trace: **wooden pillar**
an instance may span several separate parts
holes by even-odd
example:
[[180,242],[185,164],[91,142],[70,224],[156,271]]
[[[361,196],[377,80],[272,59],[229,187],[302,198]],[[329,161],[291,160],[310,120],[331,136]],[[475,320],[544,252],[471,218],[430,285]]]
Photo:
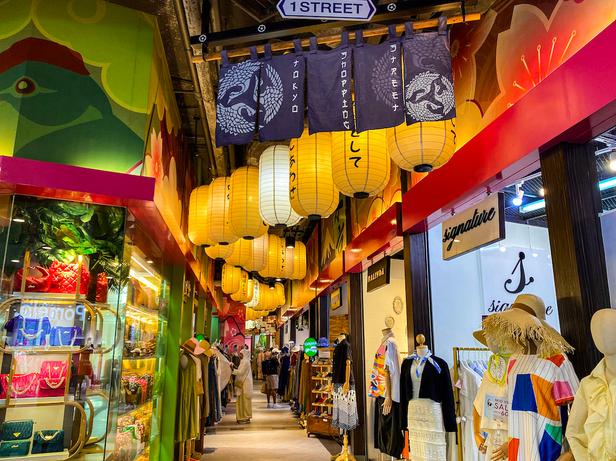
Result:
[[594,151],[590,145],[579,145],[562,143],[541,154],[541,163],[543,182],[546,193],[546,208],[560,324],[562,335],[575,347],[575,353],[570,357],[579,377],[587,376],[600,359],[600,355],[594,346],[590,331],[590,321],[594,311],[610,306],[608,282],[599,213],[602,211]]
[[426,345],[434,351],[434,342],[430,278],[428,243],[428,232],[404,235],[404,255],[407,328],[408,350],[412,351],[415,347],[415,335],[421,333],[426,336]]
[[364,328],[363,293],[362,273],[351,273],[349,277],[349,314],[351,351],[353,360],[353,375],[355,379],[355,386],[359,419],[359,427],[352,431],[351,436],[351,442],[353,454],[360,459],[367,458],[367,412],[365,372]]

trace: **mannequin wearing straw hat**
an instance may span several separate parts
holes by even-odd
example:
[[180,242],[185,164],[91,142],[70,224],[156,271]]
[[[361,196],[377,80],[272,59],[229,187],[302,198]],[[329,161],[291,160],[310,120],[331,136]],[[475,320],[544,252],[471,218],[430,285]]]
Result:
[[616,309],[602,309],[595,313],[591,321],[591,333],[597,349],[605,355],[588,377],[584,378],[577,393],[571,412],[566,434],[567,438],[576,461],[593,461],[616,460]]

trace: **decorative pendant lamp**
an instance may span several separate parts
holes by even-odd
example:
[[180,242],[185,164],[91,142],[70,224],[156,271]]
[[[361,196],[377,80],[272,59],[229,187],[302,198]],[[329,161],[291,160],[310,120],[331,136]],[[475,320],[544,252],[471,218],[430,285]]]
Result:
[[286,299],[285,294],[285,289],[283,284],[278,282],[275,285],[275,298],[278,306],[285,304]]
[[307,266],[306,259],[307,255],[305,243],[296,240],[294,249],[293,253],[294,265],[294,270],[291,278],[294,280],[303,280],[306,276]]
[[382,191],[388,183],[390,175],[390,158],[387,151],[386,130],[369,130],[361,133],[350,131],[336,132],[332,133],[332,171],[334,183],[342,194],[357,198],[366,198]]
[[209,186],[208,197],[208,236],[210,240],[223,246],[232,243],[239,238],[234,234],[231,226],[229,220],[230,179],[226,177],[221,177],[213,180]]
[[248,274],[244,271],[242,271],[242,276],[240,280],[240,287],[238,291],[231,294],[231,298],[235,301],[245,303],[251,301],[253,294],[254,281],[248,277]]
[[421,122],[410,125],[403,124],[396,127],[387,129],[387,141],[389,153],[393,161],[403,170],[425,173],[443,165],[454,155],[456,138],[455,127],[455,119],[442,121]]
[[251,257],[249,261],[243,266],[247,271],[251,272],[255,271],[257,272],[263,270],[266,266],[267,259],[269,246],[269,234],[264,234],[263,236],[256,238],[251,241],[252,245]]
[[254,240],[248,240],[241,238],[229,246],[232,248],[232,252],[229,257],[225,259],[227,263],[236,266],[240,266],[245,268],[252,263],[253,255],[253,244]]
[[285,145],[276,145],[267,148],[261,155],[259,162],[259,192],[260,196],[259,205],[261,216],[268,225],[278,227],[290,227],[295,225],[301,220],[301,216],[296,213],[291,206],[289,195],[289,175],[290,171],[289,162],[289,148]]
[[218,244],[206,248],[205,251],[208,257],[212,259],[225,259],[229,257],[233,251],[233,247],[230,245],[218,245]]
[[293,275],[294,269],[294,248],[292,247],[286,246],[285,253],[285,257],[283,271],[281,278],[287,279],[291,279]]
[[208,214],[207,210],[208,200],[208,195],[209,185],[203,185],[196,188],[191,192],[189,204],[188,229],[188,237],[193,244],[198,246],[203,245],[211,245],[212,243],[208,236],[207,230]]
[[[227,294],[236,293],[240,288],[240,284],[243,273],[242,269],[227,263],[225,263],[222,268],[222,291]],[[246,278],[247,280],[247,273]]]
[[268,278],[276,278],[283,277],[285,265],[284,262],[286,252],[285,241],[276,235],[274,234],[269,234],[268,249],[268,255],[267,255],[265,268],[258,273],[263,277]]
[[317,219],[328,217],[337,209],[339,201],[339,193],[334,183],[332,175],[331,152],[331,133],[317,133],[310,136],[306,128],[300,138],[292,139],[289,147],[290,163],[289,191],[291,204],[294,211],[301,216]]
[[251,308],[253,308],[258,305],[260,298],[260,284],[257,280],[253,280],[253,292],[252,299],[246,303],[246,307]]
[[266,224],[262,220],[259,209],[259,169],[255,166],[244,166],[236,169],[231,176],[230,185],[230,223],[236,236],[251,240],[266,233],[268,228]]

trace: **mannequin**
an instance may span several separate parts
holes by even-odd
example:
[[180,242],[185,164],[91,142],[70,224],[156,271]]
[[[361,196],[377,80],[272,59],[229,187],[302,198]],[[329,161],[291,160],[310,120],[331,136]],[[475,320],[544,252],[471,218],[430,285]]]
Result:
[[391,317],[387,317],[385,321],[385,327],[382,331],[383,336],[379,347],[376,352],[371,376],[369,396],[375,399],[374,430],[374,447],[384,453],[394,457],[399,458],[404,447],[403,433],[400,427],[400,368],[398,348],[392,329],[395,320]]
[[503,346],[510,345],[515,352],[509,360],[507,382],[508,400],[511,406],[507,417],[509,441],[495,450],[493,459],[507,459],[504,453],[508,453],[508,461],[520,461],[530,459],[540,459],[544,461],[556,461],[562,452],[562,434],[561,407],[572,402],[579,383],[571,362],[566,358],[565,351],[571,350],[571,346],[551,327],[538,315],[530,314],[545,312],[543,301],[537,296],[525,294],[518,296],[509,310],[489,316],[483,322],[483,328],[487,340]]
[[344,431],[342,451],[335,461],[355,461],[355,457],[349,452],[348,441],[348,431],[352,430],[358,426],[358,420],[357,403],[351,366],[352,359],[350,346],[347,333],[341,333],[338,337],[333,356],[332,376],[333,392],[333,416],[332,425]]
[[575,398],[568,423],[566,436],[576,461],[616,460],[616,309],[601,309],[594,314],[591,321],[591,333],[597,349],[604,354],[604,358],[600,361],[591,374],[583,379]]
[[415,338],[418,344],[414,353],[405,359],[401,368],[400,391],[401,418],[402,430],[409,429],[409,446],[410,458],[414,461],[447,461],[447,433],[455,433],[457,429],[454,400],[450,374],[447,363],[442,359],[433,355],[425,343],[425,336],[420,334]]

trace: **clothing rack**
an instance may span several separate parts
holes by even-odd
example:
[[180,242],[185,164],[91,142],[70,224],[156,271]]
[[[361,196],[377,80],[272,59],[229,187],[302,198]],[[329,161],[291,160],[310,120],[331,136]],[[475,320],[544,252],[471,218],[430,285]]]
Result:
[[455,408],[457,420],[457,437],[458,443],[457,447],[458,453],[458,460],[463,461],[463,451],[462,422],[460,390],[457,384],[460,377],[460,358],[461,353],[486,353],[493,354],[488,348],[470,347],[453,347],[453,360],[454,364],[453,369],[453,376],[455,404]]
[[[447,18],[447,24],[450,25],[466,22],[477,21],[481,19],[481,13],[473,13],[462,16],[455,16]],[[362,30],[363,38],[382,36],[388,35],[389,31],[387,26],[383,26]],[[205,55],[193,56],[192,63],[199,63],[215,61],[219,61],[222,59],[220,51]],[[438,27],[439,20],[437,19],[422,20],[413,22],[413,29],[418,30]],[[295,46],[293,41],[284,41],[271,44],[272,52],[281,51],[292,50]],[[317,43],[321,45],[334,45],[340,42],[340,34],[328,36],[318,37]],[[228,58],[242,57],[252,55],[249,47],[228,50]],[[396,33],[401,33],[406,29],[403,23],[396,25]],[[301,47],[310,47],[310,39],[301,39]],[[258,53],[264,53],[264,46],[260,45],[256,47]],[[349,36],[349,40],[355,40],[355,33],[350,31]]]

